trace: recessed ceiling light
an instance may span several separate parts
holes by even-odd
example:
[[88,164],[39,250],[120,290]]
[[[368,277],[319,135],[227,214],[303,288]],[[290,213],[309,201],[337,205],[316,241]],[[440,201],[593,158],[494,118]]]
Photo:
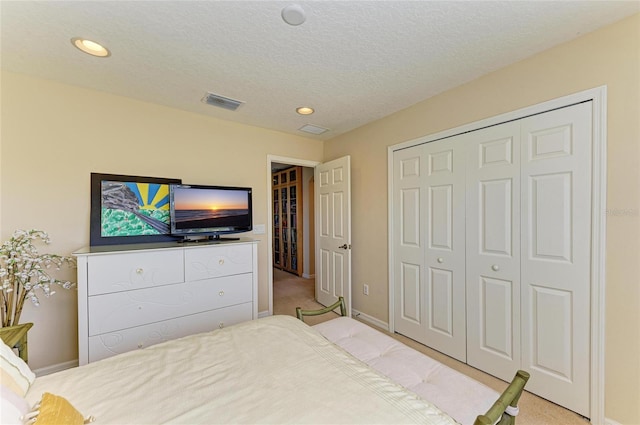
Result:
[[71,43],[77,48],[82,51],[88,54],[98,57],[107,57],[111,55],[110,51],[101,45],[93,41],[86,39],[76,37],[71,39]]
[[309,115],[314,113],[315,112],[313,108],[307,107],[298,107],[296,110],[297,113],[301,115]]

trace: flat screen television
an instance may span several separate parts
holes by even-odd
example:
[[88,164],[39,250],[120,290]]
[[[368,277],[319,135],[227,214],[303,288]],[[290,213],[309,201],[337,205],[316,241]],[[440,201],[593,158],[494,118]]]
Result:
[[252,230],[252,189],[243,187],[211,186],[175,184],[170,186],[170,217],[171,235],[181,237],[185,240],[218,239],[222,240],[239,239],[237,238],[221,238],[220,235],[247,232]]

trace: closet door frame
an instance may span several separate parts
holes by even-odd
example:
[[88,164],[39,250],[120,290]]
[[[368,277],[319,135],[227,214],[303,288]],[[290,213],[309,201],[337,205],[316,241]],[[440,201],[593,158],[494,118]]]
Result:
[[[591,101],[593,114],[592,131],[592,184],[591,227],[592,241],[590,257],[591,261],[591,300],[590,337],[591,341],[590,356],[590,377],[592,385],[590,391],[590,419],[592,423],[605,423],[604,399],[605,311],[605,258],[606,236],[606,215],[603,213],[606,209],[607,137],[606,131],[607,113],[607,86],[602,86],[551,100],[496,116],[397,144],[388,147],[388,199],[393,199],[393,151],[435,141],[472,131],[583,102]],[[393,205],[389,201],[388,210],[388,219],[389,309],[389,331],[394,333],[394,293],[395,287],[393,266],[394,250],[393,242],[394,216]]]

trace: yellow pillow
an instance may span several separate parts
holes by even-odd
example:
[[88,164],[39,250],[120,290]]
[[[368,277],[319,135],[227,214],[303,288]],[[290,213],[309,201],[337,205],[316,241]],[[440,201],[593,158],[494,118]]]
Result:
[[80,412],[73,407],[65,398],[49,393],[44,393],[39,405],[36,405],[35,410],[31,415],[25,415],[30,419],[28,423],[33,423],[39,425],[81,425],[92,422],[94,417],[90,417],[85,420]]

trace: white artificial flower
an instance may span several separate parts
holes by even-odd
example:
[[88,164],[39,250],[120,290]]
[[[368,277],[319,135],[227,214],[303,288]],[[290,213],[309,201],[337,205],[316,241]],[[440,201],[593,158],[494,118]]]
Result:
[[[56,270],[60,270],[64,264],[75,267],[76,262],[73,257],[61,256],[50,254],[39,254],[35,244],[38,240],[46,245],[50,243],[49,235],[45,232],[37,230],[16,230],[11,238],[0,245],[0,289],[3,295],[0,299],[0,308],[5,312],[11,311],[13,317],[4,316],[0,327],[18,324],[24,301],[28,298],[35,306],[39,306],[39,301],[36,291],[41,291],[47,298],[55,293],[51,286],[57,284],[65,289],[69,289],[75,285],[68,281],[61,281],[50,275],[43,269],[56,265]],[[10,292],[18,295],[15,297],[7,297]]]

